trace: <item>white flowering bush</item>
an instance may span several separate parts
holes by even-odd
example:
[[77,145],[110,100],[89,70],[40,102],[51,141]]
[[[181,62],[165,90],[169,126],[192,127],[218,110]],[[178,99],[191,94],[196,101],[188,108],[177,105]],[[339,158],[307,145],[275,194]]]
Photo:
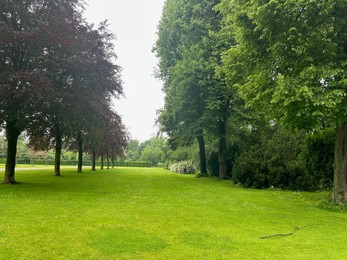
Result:
[[169,170],[176,173],[183,174],[193,174],[197,172],[197,168],[196,167],[192,161],[182,161],[180,162],[174,163],[169,166]]

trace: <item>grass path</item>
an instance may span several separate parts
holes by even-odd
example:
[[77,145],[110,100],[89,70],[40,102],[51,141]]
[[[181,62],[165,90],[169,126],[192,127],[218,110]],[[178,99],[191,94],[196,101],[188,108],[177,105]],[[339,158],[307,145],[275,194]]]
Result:
[[[320,209],[317,206],[328,194],[244,189],[233,186],[230,182],[209,178],[198,179],[192,176],[176,175],[161,169],[127,168],[117,168],[93,173],[88,170],[83,174],[77,174],[74,169],[63,169],[63,177],[52,177],[52,170],[17,171],[17,180],[24,183],[17,186],[0,185],[0,259],[347,259],[347,214],[342,212],[333,212]],[[274,234],[288,234],[294,232],[289,236],[271,236]],[[264,236],[270,237],[265,239],[259,239]]]

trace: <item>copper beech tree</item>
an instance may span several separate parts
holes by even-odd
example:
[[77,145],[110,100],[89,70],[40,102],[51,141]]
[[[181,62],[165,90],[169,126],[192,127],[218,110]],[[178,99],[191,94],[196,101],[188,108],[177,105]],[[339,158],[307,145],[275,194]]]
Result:
[[60,155],[63,141],[85,130],[94,117],[89,116],[98,113],[91,102],[99,102],[103,103],[122,94],[122,87],[120,79],[120,68],[114,64],[115,56],[112,43],[114,35],[107,30],[107,26],[104,22],[96,30],[82,18],[83,1],[75,0],[23,0],[19,1],[0,1],[0,124],[6,129],[7,147],[7,159],[4,180],[5,184],[15,184],[15,166],[17,139],[22,131],[27,130],[32,146],[39,148],[55,147],[56,157],[55,174],[60,175]]
[[[83,144],[89,141],[84,136],[91,136],[95,139],[99,139],[99,133],[107,126],[104,122],[111,119],[102,116],[110,110],[110,103],[111,97],[117,97],[122,94],[122,88],[120,78],[120,68],[110,60],[117,57],[113,52],[113,46],[111,42],[114,38],[113,34],[108,31],[105,23],[102,23],[97,30],[86,24],[82,24],[71,33],[71,38],[75,40],[70,42],[69,48],[72,55],[59,56],[55,63],[61,65],[56,68],[60,73],[56,76],[57,82],[53,86],[57,93],[45,109],[44,113],[40,114],[36,120],[32,120],[29,129],[30,142],[34,147],[39,144],[43,144],[40,148],[51,148],[55,147],[55,175],[60,176],[60,157],[62,146],[62,137],[67,141],[67,146],[74,147],[78,152],[78,172],[82,172],[82,162]],[[42,143],[42,136],[40,130],[46,131],[47,142]],[[44,124],[47,129],[41,129]],[[105,119],[102,123],[100,117]],[[56,53],[53,47],[53,55]],[[75,143],[73,146],[71,142]]]

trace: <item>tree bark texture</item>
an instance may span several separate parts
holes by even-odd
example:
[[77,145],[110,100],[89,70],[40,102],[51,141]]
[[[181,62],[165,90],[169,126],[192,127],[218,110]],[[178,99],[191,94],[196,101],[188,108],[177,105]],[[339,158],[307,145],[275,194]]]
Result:
[[83,154],[83,144],[82,135],[81,131],[78,131],[77,136],[78,153],[78,167],[77,171],[78,173],[82,173],[82,168],[83,160],[82,162]]
[[95,148],[93,148],[92,153],[92,171],[96,171],[96,155]]
[[333,192],[332,196],[335,203],[342,205],[347,203],[347,177],[346,179],[347,173],[347,121],[342,127],[338,127],[336,131],[335,151],[334,166],[334,177]]
[[222,179],[226,179],[228,178],[227,169],[227,154],[226,135],[226,124],[225,120],[220,120],[219,123],[219,150],[218,154],[219,166],[219,178]]
[[199,150],[200,166],[200,172],[201,176],[207,176],[206,158],[205,145],[205,143],[202,129],[201,129],[199,134],[197,137],[199,146]]
[[20,130],[17,126],[15,121],[7,121],[6,124],[7,149],[7,156],[5,170],[4,179],[3,183],[6,184],[16,184],[15,177],[15,168],[16,162],[17,146],[18,138],[20,134]]
[[56,126],[55,129],[56,133],[55,140],[55,161],[54,172],[55,176],[61,176],[60,166],[61,164],[61,159],[62,143],[61,130],[59,126]]

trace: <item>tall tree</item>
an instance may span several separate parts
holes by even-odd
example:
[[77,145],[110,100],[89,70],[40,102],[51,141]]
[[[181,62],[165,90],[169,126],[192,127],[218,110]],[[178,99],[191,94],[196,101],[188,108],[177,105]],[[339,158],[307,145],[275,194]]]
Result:
[[[66,12],[65,19],[49,20],[54,31],[54,35],[59,35],[54,44],[47,45],[45,52],[47,73],[51,82],[53,93],[46,97],[47,102],[42,102],[40,112],[33,114],[28,130],[32,145],[42,148],[55,147],[55,175],[60,176],[60,160],[63,137],[75,136],[76,130],[79,149],[81,151],[83,133],[98,131],[92,127],[99,123],[98,115],[102,114],[102,104],[109,106],[111,96],[118,96],[123,92],[119,77],[119,67],[114,64],[115,56],[113,46],[110,42],[114,39],[114,35],[107,30],[107,24],[103,23],[96,29],[85,22],[77,12]],[[79,159],[79,171],[83,170]],[[45,142],[41,142],[44,135]],[[82,158],[82,153],[78,158]]]
[[[120,67],[114,63],[117,57],[114,51],[114,46],[112,42],[115,38],[114,34],[108,30],[107,23],[103,21],[95,31],[90,29],[90,34],[88,34],[87,43],[91,51],[87,52],[81,51],[81,61],[80,68],[78,69],[74,79],[81,88],[74,88],[77,92],[73,96],[75,99],[73,103],[72,108],[75,113],[72,115],[74,123],[72,128],[76,130],[78,134],[78,149],[82,152],[80,145],[87,140],[82,137],[87,137],[92,131],[95,124],[100,124],[100,118],[104,113],[106,107],[110,107],[112,98],[117,98],[121,96],[123,92],[120,76]],[[78,172],[82,171],[81,161],[79,160]]]
[[123,93],[120,78],[120,67],[114,63],[116,57],[112,43],[114,36],[107,28],[107,24],[102,22],[96,30],[82,18],[83,1],[77,0],[58,0],[53,2],[48,0],[27,0],[25,1],[0,1],[0,34],[5,36],[0,38],[0,102],[1,106],[0,115],[0,124],[5,125],[8,144],[8,153],[4,183],[15,183],[14,175],[17,138],[22,130],[27,129],[33,146],[49,148],[54,146],[56,151],[56,159],[55,174],[60,176],[60,157],[63,138],[71,137],[72,133],[77,134],[78,143],[80,147],[84,137],[91,129],[88,124],[96,118],[93,114],[98,114],[98,103],[109,104],[112,97],[117,97]]
[[51,83],[47,74],[47,67],[45,66],[47,45],[52,44],[52,40],[58,37],[51,25],[49,21],[53,19],[58,20],[62,18],[61,14],[72,12],[74,13],[77,9],[78,1],[59,0],[54,2],[37,0],[26,0],[22,1],[0,1],[0,32],[1,36],[0,45],[0,86],[0,103],[1,105],[0,116],[1,125],[5,125],[8,144],[8,150],[4,181],[4,183],[11,184],[15,183],[15,162],[17,141],[20,132],[24,130],[31,115],[38,111],[41,104],[50,91]]
[[143,151],[142,149],[140,160],[143,161],[149,161],[151,162],[153,166],[157,166],[159,162],[160,163],[164,163],[167,160],[168,156],[168,152],[166,139],[162,137],[154,137],[142,143]]
[[140,144],[140,141],[136,139],[132,139],[134,140],[130,140],[126,150],[125,153],[126,160],[131,161],[139,161],[143,148]]
[[314,0],[306,1],[302,0],[268,1],[223,0],[219,8],[224,15],[226,24],[232,27],[238,44],[224,53],[224,71],[228,82],[234,83],[237,76],[242,75],[238,80],[238,89],[240,94],[246,101],[248,106],[252,106],[263,109],[274,118],[293,127],[298,127],[311,130],[332,125],[336,125],[336,136],[333,198],[338,204],[347,203],[347,161],[345,143],[347,139],[347,122],[346,91],[347,29],[345,15],[347,11],[347,0]]
[[27,130],[30,140],[30,145],[36,149],[46,149],[55,148],[55,175],[60,177],[60,163],[63,138],[67,136],[67,128],[69,124],[69,116],[70,112],[67,108],[71,106],[72,96],[75,92],[71,89],[78,87],[73,81],[77,70],[80,66],[79,61],[81,60],[75,58],[81,50],[87,52],[91,49],[81,44],[82,38],[86,40],[87,36],[86,24],[84,24],[80,13],[73,9],[62,8],[59,4],[52,7],[56,16],[50,18],[47,22],[49,29],[43,56],[40,62],[45,69],[48,78],[51,84],[51,92],[44,96],[40,106],[35,113],[29,115],[29,120]]
[[175,142],[185,143],[193,138],[198,139],[200,154],[200,171],[203,176],[207,173],[206,165],[205,140],[206,125],[211,124],[207,119],[208,96],[211,92],[208,90],[212,88],[216,81],[214,69],[210,64],[215,46],[209,46],[209,37],[211,31],[218,31],[220,16],[212,9],[220,1],[202,1],[168,0],[165,4],[162,19],[159,26],[158,39],[155,48],[156,53],[159,58],[159,75],[164,82],[165,101],[165,105],[159,117],[159,121],[163,128]]
[[95,170],[95,161],[97,156],[101,156],[101,162],[103,167],[103,159],[105,154],[108,164],[109,169],[110,158],[112,162],[112,166],[114,166],[114,162],[116,157],[124,157],[124,152],[128,144],[128,133],[125,126],[122,122],[121,117],[114,111],[108,107],[104,107],[103,115],[100,115],[100,124],[97,129],[87,134],[86,138],[87,140],[87,151],[91,153],[93,158],[93,163],[92,170]]

